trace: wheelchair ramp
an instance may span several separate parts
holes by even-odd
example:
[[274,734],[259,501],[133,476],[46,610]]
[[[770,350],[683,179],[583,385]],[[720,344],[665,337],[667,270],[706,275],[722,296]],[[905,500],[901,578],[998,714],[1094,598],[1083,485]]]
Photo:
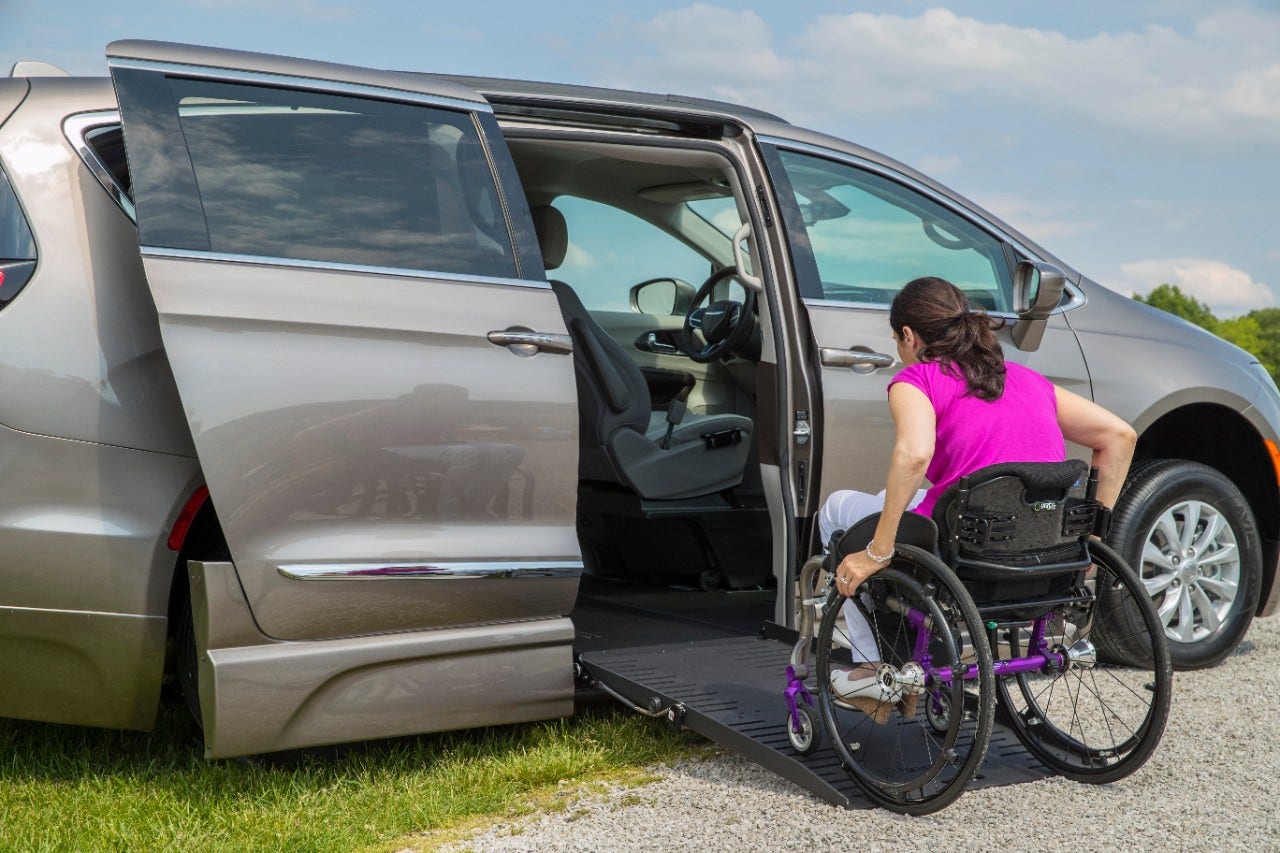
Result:
[[[579,653],[579,663],[595,680],[639,708],[672,708],[683,726],[759,764],[832,804],[852,808],[874,807],[842,770],[833,751],[827,746],[806,757],[793,752],[786,735],[787,706],[782,694],[791,645],[785,638],[737,635],[678,641],[624,648],[586,650]],[[1052,774],[1024,750],[1012,731],[998,722],[993,731],[987,758],[971,788],[982,788],[1035,780]],[[784,629],[772,629],[775,635],[791,634]],[[678,629],[670,625],[671,636],[679,636]]]

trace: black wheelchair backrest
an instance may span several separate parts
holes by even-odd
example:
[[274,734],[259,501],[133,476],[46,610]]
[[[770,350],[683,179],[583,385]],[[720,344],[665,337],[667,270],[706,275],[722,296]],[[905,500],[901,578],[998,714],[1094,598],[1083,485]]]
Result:
[[940,533],[938,545],[943,557],[964,576],[1037,575],[1073,571],[1089,566],[1088,538],[1094,531],[1100,505],[1096,502],[1097,471],[1078,459],[1057,463],[1004,463],[983,468],[963,478],[940,498],[932,514]]
[[[938,531],[934,521],[927,517],[913,512],[905,512],[900,520],[896,543],[913,545],[931,553],[935,551],[938,535]],[[881,513],[874,513],[856,523],[845,532],[835,534],[836,545],[832,550],[837,563],[846,556],[857,551],[865,549],[872,540],[880,518]]]

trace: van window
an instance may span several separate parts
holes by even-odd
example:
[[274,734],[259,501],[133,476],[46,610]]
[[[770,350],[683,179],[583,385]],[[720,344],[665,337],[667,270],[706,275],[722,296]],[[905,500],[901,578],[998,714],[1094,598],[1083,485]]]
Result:
[[0,169],[0,260],[32,260],[36,257],[33,237],[25,217],[4,171]]
[[84,140],[92,149],[126,198],[132,199],[132,189],[127,164],[122,129],[118,124],[93,129],[85,134]]
[[1002,242],[947,208],[918,193],[877,174],[834,161],[784,150],[778,153],[791,183],[817,267],[823,299],[853,303],[888,306],[902,285],[920,276],[937,276],[949,280],[966,293],[974,306],[1004,313],[1011,310],[1012,279]]
[[550,277],[565,280],[589,311],[630,311],[629,293],[634,285],[655,278],[678,278],[698,287],[712,271],[712,262],[675,237],[629,212],[599,202],[571,196],[560,196],[553,204],[565,217],[569,248],[560,267],[548,273]]
[[514,278],[514,255],[493,176],[470,113],[379,100],[205,81],[170,79],[169,83],[193,167],[212,252]]
[[0,308],[12,300],[25,285],[34,269],[36,256],[34,239],[26,219],[4,171],[0,168]]

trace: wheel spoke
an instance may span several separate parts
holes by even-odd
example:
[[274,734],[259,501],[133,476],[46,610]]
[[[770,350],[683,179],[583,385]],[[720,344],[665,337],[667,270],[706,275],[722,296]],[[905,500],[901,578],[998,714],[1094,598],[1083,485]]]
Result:
[[1181,537],[1179,533],[1175,517],[1172,508],[1165,511],[1156,522],[1155,529],[1157,529],[1164,535],[1167,547],[1171,549],[1175,549],[1179,547],[1181,542]]
[[1205,507],[1209,514],[1205,529],[1195,542],[1194,547],[1197,555],[1203,554],[1215,541],[1226,525],[1225,516],[1209,507]]
[[1201,515],[1201,504],[1197,501],[1190,501],[1184,504],[1184,521],[1180,540],[1182,549],[1186,550],[1192,546],[1196,531]]
[[1129,684],[1118,676],[1110,667],[1095,667],[1095,669],[1099,669],[1110,677],[1113,681],[1121,686],[1136,698],[1145,703],[1149,703],[1150,699],[1149,695],[1144,695],[1136,690]]
[[1175,629],[1171,629],[1174,637],[1181,642],[1192,642],[1194,638],[1195,623],[1194,618],[1194,611],[1188,586],[1184,585],[1181,589],[1178,598],[1178,624]]
[[1234,602],[1238,587],[1237,583],[1224,578],[1200,577],[1197,582],[1200,587],[1227,603]]
[[1203,627],[1211,633],[1221,626],[1221,621],[1213,604],[1206,592],[1197,584],[1191,584],[1187,598],[1194,599],[1194,604],[1201,617]]
[[1215,565],[1229,560],[1238,559],[1237,555],[1238,549],[1237,545],[1233,544],[1225,544],[1217,550],[1206,556],[1198,560],[1200,566]]
[[1156,545],[1149,541],[1144,546],[1142,556],[1143,562],[1152,564],[1169,572],[1173,572],[1177,569],[1173,564],[1170,556],[1166,554]]
[[1142,578],[1142,582],[1150,596],[1154,596],[1166,590],[1176,578],[1176,574],[1171,573],[1161,574],[1151,578]]
[[1177,593],[1168,593],[1161,603],[1158,610],[1158,614],[1163,625],[1167,630],[1174,614],[1177,610],[1181,596]]

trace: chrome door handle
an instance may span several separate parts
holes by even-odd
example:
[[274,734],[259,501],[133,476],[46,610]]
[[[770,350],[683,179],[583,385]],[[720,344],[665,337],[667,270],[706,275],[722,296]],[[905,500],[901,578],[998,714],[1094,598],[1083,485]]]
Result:
[[843,349],[822,347],[820,351],[820,358],[822,366],[838,367],[863,368],[857,372],[869,372],[878,368],[890,367],[897,361],[893,356],[886,354],[857,349]]
[[651,353],[675,353],[679,351],[677,346],[659,340],[655,332],[649,332],[645,338],[646,345]]
[[541,352],[566,355],[574,352],[571,336],[551,333],[543,333],[523,329],[513,328],[505,330],[488,332],[487,338],[493,344],[506,347],[516,355],[531,356]]

